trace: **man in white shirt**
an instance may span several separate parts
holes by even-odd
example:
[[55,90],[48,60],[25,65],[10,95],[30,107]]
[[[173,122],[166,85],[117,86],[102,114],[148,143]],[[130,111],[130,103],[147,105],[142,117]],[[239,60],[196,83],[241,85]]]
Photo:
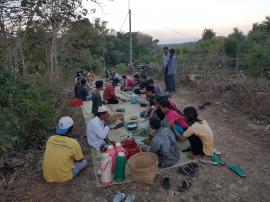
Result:
[[95,117],[90,120],[87,125],[87,138],[88,144],[92,147],[96,149],[100,149],[100,147],[106,143],[105,140],[107,137],[109,133],[110,129],[105,123],[104,121],[108,120],[109,117],[108,110],[105,106],[101,106],[98,108],[98,112]]

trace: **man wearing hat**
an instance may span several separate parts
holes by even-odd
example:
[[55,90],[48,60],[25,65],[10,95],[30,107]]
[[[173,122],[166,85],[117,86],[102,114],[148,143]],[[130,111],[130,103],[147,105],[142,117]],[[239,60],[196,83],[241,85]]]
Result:
[[48,182],[64,182],[69,180],[78,175],[80,171],[87,167],[89,161],[88,157],[84,157],[81,150],[81,147],[77,140],[73,139],[74,138],[69,137],[69,133],[72,131],[73,125],[73,119],[67,115],[66,117],[62,117],[59,121],[56,131],[56,135],[51,136],[48,140],[46,146],[42,168],[43,170],[43,175],[44,179]]
[[98,112],[95,117],[90,120],[87,125],[87,140],[89,145],[95,149],[99,149],[107,143],[109,142],[108,137],[107,139],[110,129],[105,123],[109,118],[108,108],[107,110],[106,106],[101,106],[98,108]]

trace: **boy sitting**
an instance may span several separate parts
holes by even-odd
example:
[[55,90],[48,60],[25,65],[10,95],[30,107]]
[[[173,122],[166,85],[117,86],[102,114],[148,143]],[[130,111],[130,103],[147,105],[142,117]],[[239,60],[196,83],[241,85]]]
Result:
[[180,157],[178,149],[176,143],[176,139],[174,134],[171,130],[167,128],[161,127],[161,122],[159,118],[155,116],[151,118],[150,119],[149,124],[152,129],[155,130],[152,138],[150,152],[157,154],[159,161],[159,162],[158,166],[162,168],[168,167],[173,165],[177,162],[179,161]]

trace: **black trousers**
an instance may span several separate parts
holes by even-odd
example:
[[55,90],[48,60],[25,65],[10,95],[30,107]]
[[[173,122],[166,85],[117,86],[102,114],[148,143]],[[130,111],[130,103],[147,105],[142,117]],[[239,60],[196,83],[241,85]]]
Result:
[[189,141],[191,146],[191,149],[194,155],[204,155],[203,151],[202,148],[203,150],[203,145],[201,139],[197,136],[193,134],[194,135],[192,135],[189,137],[188,138]]
[[112,98],[107,101],[109,105],[110,104],[118,104],[119,102],[119,100],[115,98]]

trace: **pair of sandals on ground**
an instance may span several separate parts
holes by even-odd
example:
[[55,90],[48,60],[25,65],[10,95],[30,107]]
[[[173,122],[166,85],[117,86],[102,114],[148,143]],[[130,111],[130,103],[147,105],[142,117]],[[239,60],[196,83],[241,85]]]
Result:
[[[193,162],[192,162],[188,164],[187,165],[178,167],[177,172],[182,175],[185,176],[189,177],[193,177],[196,172],[197,171],[199,167],[197,163]],[[192,185],[191,180],[187,179],[184,179],[180,181],[180,182],[177,186],[177,191],[181,192],[185,191]],[[162,177],[162,179],[161,183],[162,187],[166,190],[170,189],[171,185],[170,184],[170,177],[166,175]]]

